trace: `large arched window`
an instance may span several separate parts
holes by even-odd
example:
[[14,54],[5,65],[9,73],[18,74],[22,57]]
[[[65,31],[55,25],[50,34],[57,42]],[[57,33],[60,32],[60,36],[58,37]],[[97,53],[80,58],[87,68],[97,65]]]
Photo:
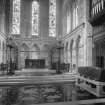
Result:
[[35,1],[32,2],[32,35],[38,35],[39,31],[39,2],[35,0]]
[[78,2],[75,1],[73,5],[73,29],[75,29],[78,25]]
[[13,0],[13,6],[12,19],[12,34],[20,34],[20,0]]
[[56,0],[49,0],[49,36],[56,37]]
[[71,16],[70,7],[67,7],[67,12],[66,10],[67,18],[67,34],[70,32],[71,28]]

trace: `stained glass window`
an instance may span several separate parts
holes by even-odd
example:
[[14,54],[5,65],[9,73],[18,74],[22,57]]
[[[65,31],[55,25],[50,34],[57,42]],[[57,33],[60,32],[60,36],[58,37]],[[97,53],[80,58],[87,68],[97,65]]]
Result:
[[49,36],[55,37],[56,35],[56,0],[49,0]]
[[20,0],[13,0],[13,9],[12,22],[12,34],[20,34]]
[[37,1],[33,1],[32,6],[32,35],[38,35],[39,29],[39,2]]

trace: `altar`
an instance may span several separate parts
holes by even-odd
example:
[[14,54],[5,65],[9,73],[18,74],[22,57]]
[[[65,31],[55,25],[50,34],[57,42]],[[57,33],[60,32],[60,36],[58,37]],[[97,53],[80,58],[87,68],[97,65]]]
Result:
[[25,68],[45,68],[45,59],[25,59]]

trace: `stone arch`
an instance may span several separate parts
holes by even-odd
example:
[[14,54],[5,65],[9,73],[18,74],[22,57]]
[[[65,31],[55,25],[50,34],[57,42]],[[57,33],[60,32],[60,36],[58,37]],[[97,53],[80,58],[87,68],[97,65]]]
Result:
[[70,45],[70,56],[71,60],[70,58],[70,64],[71,72],[75,72],[76,68],[76,54],[75,43],[74,39],[72,39]]
[[34,44],[31,49],[31,59],[39,59],[40,57],[40,49],[38,45],[36,44]]
[[29,48],[26,43],[23,43],[21,46],[20,54],[21,62],[21,67],[24,68],[25,66],[25,59],[28,59],[29,57]]
[[66,56],[66,64],[68,61],[68,42],[66,42],[65,52]]
[[43,45],[41,50],[47,51],[45,50],[49,51],[49,45],[47,44],[45,44]]
[[76,44],[76,56],[77,66],[83,66],[83,46],[82,37],[80,35],[77,37]]
[[21,46],[21,51],[25,51],[29,50],[29,48],[27,44],[25,43],[24,42]]
[[65,0],[64,2],[63,9],[64,9],[69,6],[70,8],[72,0]]
[[33,44],[32,48],[36,48],[36,50],[40,50],[40,46],[39,48],[38,44]]
[[78,51],[79,44],[78,46],[79,42],[80,44],[81,36],[79,35],[76,40],[76,48]]
[[45,44],[42,46],[41,53],[41,58],[44,59],[45,59],[45,65],[47,68],[50,64],[50,50],[49,45]]
[[65,46],[63,42],[62,46],[63,48],[61,54],[62,54],[61,58],[61,62],[64,63],[64,55],[65,51],[64,46]]
[[73,48],[74,40],[72,39],[70,43],[70,55],[71,61],[70,59],[71,66],[71,68],[73,64],[72,60],[73,62]]
[[76,41],[73,41],[72,50],[72,67],[74,71],[76,68]]
[[15,47],[19,47],[19,43],[17,42],[14,43]]

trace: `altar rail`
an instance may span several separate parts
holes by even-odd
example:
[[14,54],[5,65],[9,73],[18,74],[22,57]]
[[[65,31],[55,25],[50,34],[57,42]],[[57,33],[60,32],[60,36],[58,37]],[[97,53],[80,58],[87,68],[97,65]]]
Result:
[[25,75],[27,76],[22,75],[18,76],[12,75],[14,76],[6,76],[0,77],[0,85],[4,85],[8,84],[9,85],[24,84],[38,84],[53,83],[66,83],[64,82],[68,83],[66,82],[71,82],[71,83],[76,81],[75,75],[72,75],[67,74],[63,75],[51,75],[45,76],[47,75],[43,76],[32,76],[28,75],[30,76]]

